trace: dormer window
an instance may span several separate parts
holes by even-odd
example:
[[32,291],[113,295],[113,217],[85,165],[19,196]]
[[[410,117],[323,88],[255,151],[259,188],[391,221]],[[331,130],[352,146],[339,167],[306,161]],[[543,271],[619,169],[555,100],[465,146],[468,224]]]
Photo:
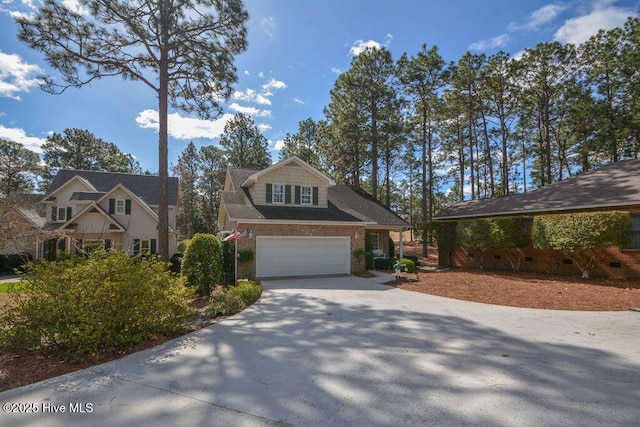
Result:
[[125,200],[121,199],[116,199],[115,206],[115,213],[118,214],[125,214]]
[[65,222],[69,219],[71,218],[71,207],[61,207],[53,206],[51,210],[51,221],[54,222]]
[[311,205],[312,201],[312,191],[311,187],[303,186],[301,188],[301,196],[300,201],[302,205]]
[[283,184],[273,184],[273,188],[272,201],[275,204],[284,204],[285,200],[285,189]]

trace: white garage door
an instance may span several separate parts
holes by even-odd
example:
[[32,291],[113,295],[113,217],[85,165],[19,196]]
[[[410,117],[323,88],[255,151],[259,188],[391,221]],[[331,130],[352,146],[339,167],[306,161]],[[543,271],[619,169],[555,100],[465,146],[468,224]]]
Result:
[[350,274],[350,237],[284,237],[256,236],[256,274],[257,278],[334,274]]

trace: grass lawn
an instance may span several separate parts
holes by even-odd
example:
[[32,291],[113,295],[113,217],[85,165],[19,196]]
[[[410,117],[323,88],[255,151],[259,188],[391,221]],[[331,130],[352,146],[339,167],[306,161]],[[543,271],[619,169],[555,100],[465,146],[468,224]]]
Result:
[[0,308],[5,306],[6,303],[9,298],[9,294],[8,294],[10,287],[15,285],[17,283],[15,282],[6,282],[4,283],[0,283]]

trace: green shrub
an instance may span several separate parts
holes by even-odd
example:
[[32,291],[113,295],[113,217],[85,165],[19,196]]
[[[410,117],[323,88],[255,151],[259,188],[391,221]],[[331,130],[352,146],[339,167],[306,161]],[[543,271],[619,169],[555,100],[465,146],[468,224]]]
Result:
[[589,272],[597,263],[601,257],[595,250],[620,246],[624,244],[631,228],[631,215],[625,211],[610,211],[608,212],[596,212],[565,214],[543,215],[534,217],[531,235],[532,242],[535,248],[558,250],[563,251],[576,262],[582,273],[583,278],[589,277]]
[[450,267],[451,263],[450,254],[457,241],[457,234],[458,221],[443,220],[441,221],[430,221],[427,225],[431,230],[432,233],[435,237],[439,248],[447,254],[447,258],[446,265]]
[[179,241],[177,244],[177,251],[180,253],[185,253],[187,248],[189,245],[191,241],[191,239],[186,239]]
[[167,336],[183,331],[194,311],[188,304],[191,294],[180,278],[166,270],[166,264],[153,259],[144,261],[120,251],[96,251],[86,258],[78,257],[56,262],[43,262],[29,267],[18,288],[10,293],[10,303],[0,312],[0,323],[5,326],[0,331],[0,344],[16,349],[52,353],[68,359],[83,359],[99,353],[115,353],[158,335]]
[[375,258],[373,261],[375,270],[388,270],[392,269],[392,260],[388,258]]
[[182,259],[184,255],[183,253],[177,253],[173,254],[170,259],[170,265],[171,263],[170,270],[171,272],[179,274],[181,271]]
[[389,237],[388,240],[388,253],[390,258],[394,258],[395,256],[395,244],[391,237]]
[[254,253],[252,250],[248,249],[247,250],[243,250],[238,252],[238,262],[245,262],[252,261],[254,258]]
[[222,245],[223,257],[223,273],[233,273],[235,266],[235,244],[232,242],[223,242],[224,238],[225,238],[234,232],[231,231],[219,231],[216,236],[220,241]]
[[253,280],[241,281],[237,286],[229,287],[226,291],[227,294],[239,296],[245,305],[248,306],[254,303],[260,297],[262,292],[262,288],[261,284],[257,281]]
[[239,312],[246,308],[245,304],[239,296],[234,294],[220,293],[212,296],[208,314],[212,318],[224,316],[230,316]]
[[420,265],[419,260],[418,262],[418,257],[413,255],[406,255],[405,253],[404,258],[412,261],[416,267]]
[[401,259],[397,261],[404,266],[404,271],[406,271],[410,273],[415,273],[416,269],[416,267],[413,261],[409,259],[405,258]]
[[211,234],[198,233],[192,238],[183,258],[182,263],[182,274],[186,279],[187,285],[195,287],[200,295],[209,295],[216,285],[222,283],[222,270],[223,258],[221,242],[215,236]]
[[16,253],[12,254],[7,254],[5,259],[4,266],[5,272],[13,273],[17,271],[23,271],[25,267],[33,261],[33,256],[29,253]]

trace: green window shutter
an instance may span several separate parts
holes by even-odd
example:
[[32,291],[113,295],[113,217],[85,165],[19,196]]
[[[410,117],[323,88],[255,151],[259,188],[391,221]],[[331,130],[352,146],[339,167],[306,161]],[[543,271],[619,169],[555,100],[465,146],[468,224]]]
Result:
[[125,202],[125,214],[130,215],[131,213],[131,199],[126,199]]
[[272,184],[268,183],[267,185],[266,183],[266,203],[272,203]]
[[104,249],[107,250],[111,249],[111,239],[105,239],[104,244]]
[[285,185],[285,204],[291,204],[291,185]]
[[109,214],[114,214],[115,212],[115,206],[116,202],[115,199],[109,199]]
[[313,205],[318,205],[319,203],[319,195],[318,187],[313,187],[312,192],[313,190],[313,197],[312,201]]
[[57,207],[55,206],[53,206],[51,212],[51,218],[52,222],[56,222],[57,220]]
[[301,186],[296,185],[295,188],[295,204],[297,205],[301,204]]
[[140,251],[140,239],[134,239],[133,247],[133,251],[134,255],[139,253]]
[[67,221],[71,219],[72,215],[72,207],[67,207],[66,212],[66,219]]
[[150,248],[151,254],[156,254],[157,252],[156,248],[157,246],[157,240],[155,239],[151,239],[150,244]]

